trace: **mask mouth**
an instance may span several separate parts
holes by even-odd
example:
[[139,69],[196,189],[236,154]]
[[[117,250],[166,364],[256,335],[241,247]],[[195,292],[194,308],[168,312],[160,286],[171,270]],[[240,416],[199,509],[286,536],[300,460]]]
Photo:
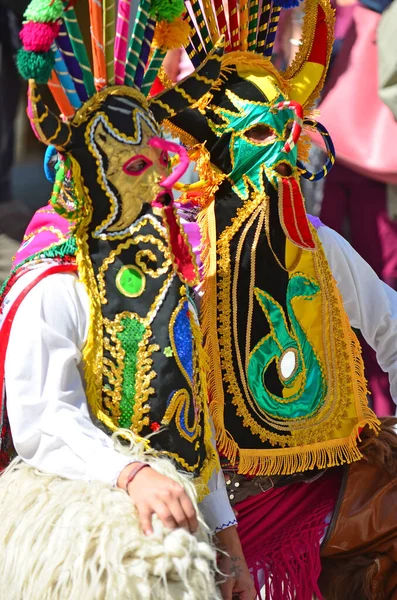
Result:
[[291,166],[286,162],[281,162],[275,167],[275,171],[280,175],[283,177],[289,177],[292,175],[293,171]]
[[169,206],[173,204],[173,195],[171,190],[169,189],[164,189],[158,194],[153,202],[152,201],[152,206],[159,208],[163,208],[167,206]]

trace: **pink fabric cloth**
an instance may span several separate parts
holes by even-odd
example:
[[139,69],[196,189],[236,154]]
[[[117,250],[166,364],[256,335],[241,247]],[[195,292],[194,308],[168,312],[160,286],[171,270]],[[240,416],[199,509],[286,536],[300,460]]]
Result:
[[64,218],[57,214],[49,205],[38,210],[33,217],[27,228],[23,241],[14,258],[12,268],[14,268],[29,257],[37,253],[46,249],[53,244],[65,241],[69,236],[70,223]]
[[236,504],[239,535],[248,565],[253,574],[258,594],[263,586],[266,600],[312,600],[314,594],[321,600],[322,598],[317,582],[321,571],[320,554],[320,542],[326,530],[327,517],[333,512],[340,487],[342,472],[341,468],[332,468],[320,478],[310,483],[298,483],[276,489],[272,489]]

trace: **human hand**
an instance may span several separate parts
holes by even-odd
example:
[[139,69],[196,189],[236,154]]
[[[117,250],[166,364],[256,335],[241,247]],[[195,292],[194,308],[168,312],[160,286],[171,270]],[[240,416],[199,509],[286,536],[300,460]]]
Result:
[[[182,526],[192,533],[197,531],[198,523],[195,509],[190,499],[182,486],[169,478],[149,467],[140,470],[128,485],[128,493],[137,509],[142,529],[145,534],[149,535],[153,532],[152,523],[152,515],[156,514],[167,529],[174,529]],[[118,487],[125,489],[129,474],[131,470],[131,465],[127,465],[120,475],[117,483]]]
[[230,527],[218,533],[216,537],[218,545],[223,552],[220,556],[218,566],[222,574],[226,575],[226,580],[220,585],[220,589],[223,600],[255,600],[257,596],[254,584],[243,554],[236,527]]

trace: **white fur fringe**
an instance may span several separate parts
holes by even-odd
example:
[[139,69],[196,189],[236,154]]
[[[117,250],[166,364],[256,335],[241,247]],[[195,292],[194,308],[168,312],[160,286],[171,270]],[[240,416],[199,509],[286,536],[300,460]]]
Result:
[[[147,537],[142,533],[134,506],[126,492],[98,482],[73,481],[42,473],[16,459],[0,478],[0,600],[215,600],[221,598],[215,586],[216,554],[211,544],[209,532],[201,517],[199,531],[194,536],[182,529],[167,531],[154,516],[154,535]],[[143,451],[143,444],[135,445],[132,440],[131,448],[123,451],[132,455],[132,459],[143,459],[161,473],[182,484],[197,508],[195,489],[191,481],[177,471],[170,461],[156,458]]]

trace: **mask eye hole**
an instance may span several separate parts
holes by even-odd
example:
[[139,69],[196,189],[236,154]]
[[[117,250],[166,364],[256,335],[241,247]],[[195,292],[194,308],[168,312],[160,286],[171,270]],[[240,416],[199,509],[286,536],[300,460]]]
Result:
[[147,157],[140,155],[133,157],[126,162],[123,166],[123,171],[128,175],[132,176],[136,176],[141,174],[145,171],[153,164]]
[[273,129],[269,126],[263,123],[259,123],[251,128],[245,132],[245,137],[249,140],[258,143],[266,143],[276,138],[275,133]]
[[168,165],[168,155],[166,151],[165,150],[161,152],[160,158],[160,162],[163,166],[167,167]]

